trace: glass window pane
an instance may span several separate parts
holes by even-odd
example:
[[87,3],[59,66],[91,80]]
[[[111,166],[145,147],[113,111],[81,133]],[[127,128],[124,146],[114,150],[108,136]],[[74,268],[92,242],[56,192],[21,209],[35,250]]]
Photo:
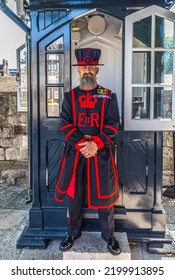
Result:
[[26,63],[27,61],[27,51],[25,46],[20,52],[20,62],[22,62]]
[[151,53],[149,52],[133,52],[132,73],[132,82],[135,83],[150,83],[151,64]]
[[27,48],[25,48],[20,51],[20,59],[18,67],[19,71],[18,88],[18,111],[27,111],[27,68],[26,53],[25,49]]
[[150,88],[142,87],[134,87],[132,90],[132,118],[137,119],[150,118]]
[[18,106],[18,110],[21,111],[26,111],[27,109],[27,89],[25,88],[20,87],[18,93],[18,103],[19,101]]
[[133,26],[133,47],[151,47],[151,16],[150,16],[134,23]]
[[20,64],[20,70],[19,74],[20,80],[20,86],[24,88],[24,87],[27,88],[27,65],[25,64]]
[[172,84],[173,68],[173,52],[169,51],[164,51],[166,52],[155,52],[155,83],[167,83]]
[[155,88],[154,99],[154,118],[157,119],[171,119],[172,117],[172,88],[170,87],[161,87],[159,88]]
[[53,42],[48,46],[47,45],[47,50],[63,50],[64,46],[63,45],[63,36],[61,36],[61,37],[57,39],[57,40]]
[[155,47],[169,48],[173,48],[174,44],[173,40],[174,36],[174,23],[169,20],[156,16],[156,20],[155,39]]
[[51,84],[54,83],[63,83],[63,73],[64,55],[62,54],[47,54],[47,83]]
[[47,87],[47,107],[48,117],[59,117],[61,112],[62,103],[63,99],[63,88],[59,87]]

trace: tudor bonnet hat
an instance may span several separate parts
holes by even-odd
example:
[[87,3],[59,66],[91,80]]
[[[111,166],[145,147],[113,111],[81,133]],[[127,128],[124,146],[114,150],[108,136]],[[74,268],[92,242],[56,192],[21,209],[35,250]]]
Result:
[[75,55],[77,60],[77,64],[73,64],[73,66],[97,66],[95,65],[99,66],[103,65],[105,64],[99,64],[99,60],[101,55],[101,50],[96,48],[80,48],[75,50]]

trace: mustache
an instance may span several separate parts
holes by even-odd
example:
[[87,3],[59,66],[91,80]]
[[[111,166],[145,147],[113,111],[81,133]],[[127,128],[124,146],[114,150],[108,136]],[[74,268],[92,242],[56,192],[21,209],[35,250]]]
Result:
[[80,76],[80,88],[86,88],[90,89],[95,87],[96,85],[96,76],[92,75],[94,74],[89,73],[85,73],[81,78]]
[[95,76],[91,73],[86,73],[81,77],[87,78],[85,77],[89,77],[93,78]]

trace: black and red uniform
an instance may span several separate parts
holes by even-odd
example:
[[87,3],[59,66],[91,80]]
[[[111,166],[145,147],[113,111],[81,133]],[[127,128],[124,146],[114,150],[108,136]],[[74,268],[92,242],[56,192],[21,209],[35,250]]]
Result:
[[[65,132],[66,141],[63,153],[59,162],[58,171],[58,179],[56,185],[55,198],[57,202],[62,202],[67,193],[70,197],[69,207],[73,209],[75,208],[77,203],[83,204],[81,193],[85,191],[85,186],[87,186],[87,200],[89,208],[108,209],[112,207],[119,197],[119,190],[118,175],[112,148],[113,144],[115,140],[119,123],[119,114],[116,94],[98,85],[97,87],[92,90],[88,91],[83,90],[78,87],[66,93],[63,101],[61,117],[61,130]],[[80,149],[83,148],[77,145],[80,143],[93,140],[98,145],[98,151],[95,156],[87,159],[81,154]],[[76,219],[79,219],[78,215]],[[74,210],[69,210],[70,212]]]

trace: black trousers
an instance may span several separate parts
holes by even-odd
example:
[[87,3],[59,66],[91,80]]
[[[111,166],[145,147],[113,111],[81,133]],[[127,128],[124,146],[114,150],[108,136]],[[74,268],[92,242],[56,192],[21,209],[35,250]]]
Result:
[[[74,199],[73,200],[70,196],[69,199],[69,208],[68,227],[68,231],[69,235],[73,236],[77,234],[81,230],[83,217],[83,211],[84,201],[87,183],[87,178],[86,174],[87,170],[86,166],[87,162],[83,155],[81,158],[78,164],[77,169],[77,171],[75,193]],[[101,208],[98,209],[98,213],[100,224],[101,232],[104,237],[109,238],[113,236],[114,230],[114,207],[109,207],[111,208],[105,208],[101,209]]]

